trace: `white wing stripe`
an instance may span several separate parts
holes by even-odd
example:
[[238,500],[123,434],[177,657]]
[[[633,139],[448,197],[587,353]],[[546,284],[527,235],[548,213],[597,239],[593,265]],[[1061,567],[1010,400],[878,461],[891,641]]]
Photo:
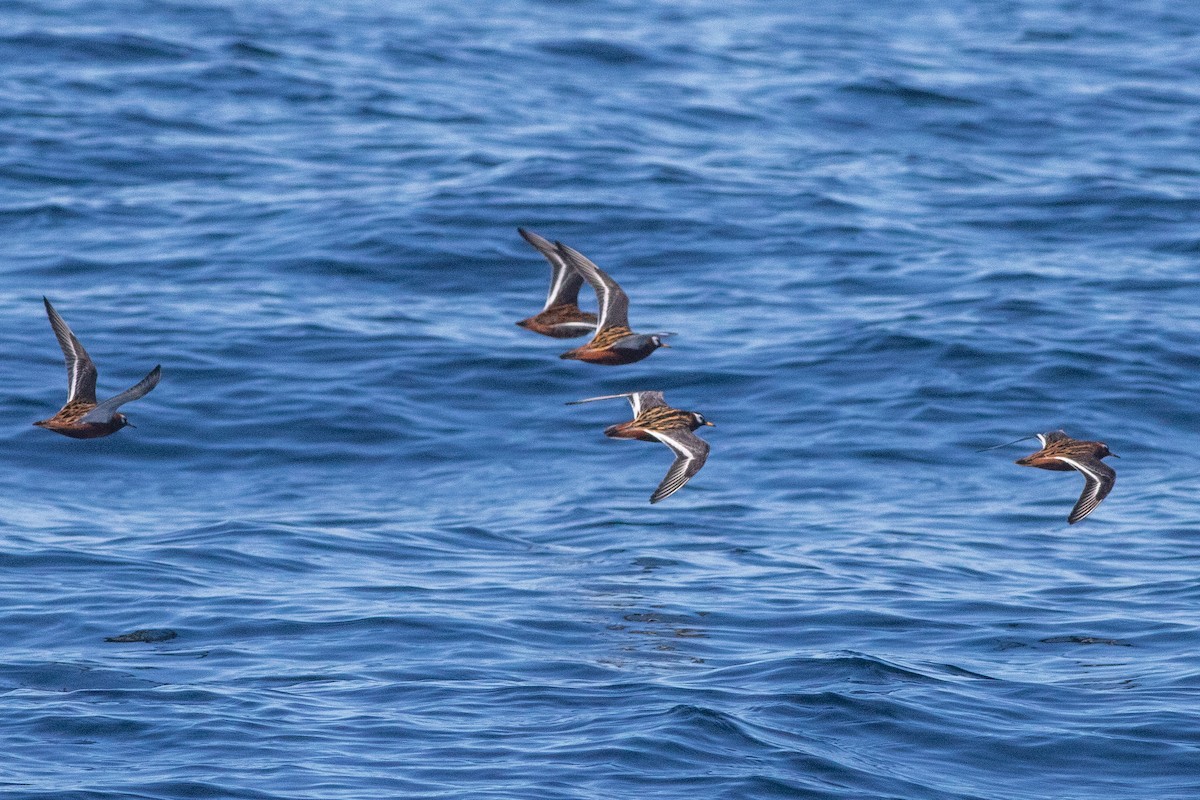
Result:
[[69,400],[73,400],[77,392],[77,388],[82,376],[82,360],[75,346],[75,342],[68,338],[68,342],[71,349],[71,378],[69,390],[70,394]]
[[543,255],[551,262],[553,269],[553,273],[552,282],[547,295],[543,310],[550,308],[554,303],[572,268],[558,255],[544,252]]
[[581,276],[591,285],[597,296],[599,307],[598,323],[596,327],[597,331],[601,330],[607,326],[613,305],[613,292],[612,279],[602,275],[599,269],[581,253],[559,243],[560,253]]
[[598,280],[598,276],[591,274],[588,279],[595,278],[596,280],[593,286],[598,289],[600,310],[601,311],[597,326],[598,330],[603,329],[607,322],[610,308],[609,293],[609,289],[603,281]]
[[1104,486],[1102,480],[1092,471],[1086,468],[1076,460],[1061,456],[1055,456],[1054,458],[1068,464],[1085,476],[1085,488],[1068,518],[1069,523],[1077,522],[1090,514],[1099,504]]
[[1066,463],[1083,474],[1088,480],[1089,484],[1094,483],[1098,489],[1101,482],[1099,477],[1093,472],[1085,467],[1079,461],[1062,456],[1054,456],[1053,458]]
[[668,446],[678,456],[651,498],[651,502],[657,502],[669,496],[686,484],[703,465],[707,458],[708,446],[704,441],[687,432],[690,438],[695,440],[702,449],[693,451],[682,442],[660,431],[648,431],[651,435]]
[[690,468],[695,459],[680,456],[672,465],[662,482],[653,494],[652,501],[656,502],[664,499],[680,489],[687,483],[691,476]]
[[[68,377],[68,388],[67,403],[79,399],[94,401],[95,368],[85,350],[66,323],[45,297],[43,299],[47,315],[63,354]],[[87,396],[80,398],[80,389],[85,383],[89,391]]]

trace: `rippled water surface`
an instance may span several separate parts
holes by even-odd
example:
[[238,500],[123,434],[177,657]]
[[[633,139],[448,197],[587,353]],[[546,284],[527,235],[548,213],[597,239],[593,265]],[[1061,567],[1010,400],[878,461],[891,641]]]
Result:
[[[393,3],[68,2],[0,2],[0,322],[6,343],[0,381],[7,408],[0,513],[0,789],[14,798],[785,798],[1030,800],[1200,797],[1200,468],[1200,268],[1200,12],[1185,2],[639,3],[616,0]],[[515,227],[569,242],[612,272],[631,295],[634,328],[677,332],[670,349],[620,369],[557,359],[569,345],[513,326],[540,308],[549,270]],[[31,427],[64,400],[63,362],[40,304],[48,295],[98,362],[101,392],[116,393],[162,363],[162,385],[126,409],[137,428],[82,442]],[[710,463],[678,495],[646,503],[672,458],[659,444],[604,439],[603,427],[629,418],[624,402],[565,407],[570,399],[647,388],[712,419]],[[1012,465],[1036,443],[980,453],[977,449],[1060,426],[1120,454],[1114,493],[1081,525],[1066,525],[1081,479]],[[104,641],[142,628],[174,631],[148,643]]]

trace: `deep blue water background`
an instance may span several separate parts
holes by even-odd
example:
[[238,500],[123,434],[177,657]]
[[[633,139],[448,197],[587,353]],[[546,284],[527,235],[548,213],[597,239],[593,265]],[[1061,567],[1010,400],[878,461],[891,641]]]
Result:
[[[0,2],[0,390],[5,398],[0,555],[0,790],[16,798],[988,798],[1193,798],[1200,795],[1200,434],[1200,8],[1168,2],[653,2],[234,3],[230,2]],[[672,348],[628,368],[604,368],[556,359],[569,345],[512,326],[540,307],[549,270],[515,233],[518,224],[574,245],[612,272],[630,293],[636,329],[679,331]],[[137,427],[98,441],[72,441],[29,426],[64,400],[62,360],[40,305],[49,295],[98,362],[101,392],[120,391],[161,361],[162,385],[126,410]],[[716,421],[709,464],[684,490],[656,507],[645,502],[671,460],[664,447],[603,439],[603,426],[629,418],[625,403],[563,406],[579,397],[651,387]],[[1067,528],[1080,478],[1013,466],[1032,443],[980,454],[974,449],[1060,426],[1120,453],[1118,485],[1090,519]],[[113,644],[103,638],[139,628],[173,628],[179,637],[159,644]]]

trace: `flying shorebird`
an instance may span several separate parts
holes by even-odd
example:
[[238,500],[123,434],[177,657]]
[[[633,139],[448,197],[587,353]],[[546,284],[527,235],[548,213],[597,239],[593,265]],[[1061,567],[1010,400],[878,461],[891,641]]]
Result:
[[600,316],[594,337],[587,344],[559,355],[563,359],[572,359],[606,365],[622,365],[642,360],[659,347],[669,347],[661,339],[668,334],[636,334],[628,326],[628,297],[615,281],[581,253],[556,241],[556,249],[566,262],[588,281],[595,291],[599,302]]
[[632,405],[634,420],[609,426],[604,433],[609,437],[663,442],[676,454],[676,459],[649,500],[656,504],[684,486],[704,465],[710,449],[709,444],[692,433],[701,426],[716,426],[698,413],[675,409],[665,403],[662,391],[643,391],[590,398],[567,403],[571,405],[609,399],[627,398]]
[[581,311],[578,306],[578,293],[584,282],[583,276],[567,263],[551,242],[532,232],[518,227],[519,234],[549,262],[552,270],[550,287],[542,311],[515,324],[537,333],[556,338],[571,338],[594,333],[598,318],[593,313]]
[[129,389],[101,403],[96,402],[97,370],[85,349],[47,299],[43,298],[48,317],[65,357],[69,382],[67,403],[52,418],[32,423],[72,438],[86,439],[107,436],[130,424],[125,415],[116,411],[120,406],[142,397],[156,386],[160,378],[160,366],[156,366],[146,377]]
[[1036,435],[1043,449],[1014,462],[1019,465],[1058,471],[1076,470],[1083,474],[1085,481],[1083,492],[1068,517],[1068,523],[1073,524],[1088,516],[1109,493],[1115,484],[1116,472],[1101,460],[1108,456],[1117,457],[1104,442],[1075,440],[1061,430]]

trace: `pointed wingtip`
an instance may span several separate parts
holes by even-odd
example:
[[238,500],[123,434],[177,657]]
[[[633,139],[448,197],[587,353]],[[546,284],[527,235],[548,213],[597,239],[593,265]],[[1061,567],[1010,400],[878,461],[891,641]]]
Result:
[[547,244],[547,240],[528,229],[523,227],[518,227],[517,230],[519,234],[525,241],[539,250]]
[[577,251],[558,240],[554,240],[552,244],[561,257],[573,264],[578,263]]
[[1098,502],[1080,513],[1075,509],[1072,510],[1067,519],[1069,525],[1073,525],[1081,521],[1089,516],[1099,504]]
[[1002,448],[1030,439],[1037,438],[1037,434],[1033,435],[1029,435],[1013,441],[983,448],[975,450],[974,452],[985,452]]
[[651,496],[650,501],[651,505],[660,502],[675,493],[682,486],[677,486],[664,492],[662,485],[655,490],[655,491]]

